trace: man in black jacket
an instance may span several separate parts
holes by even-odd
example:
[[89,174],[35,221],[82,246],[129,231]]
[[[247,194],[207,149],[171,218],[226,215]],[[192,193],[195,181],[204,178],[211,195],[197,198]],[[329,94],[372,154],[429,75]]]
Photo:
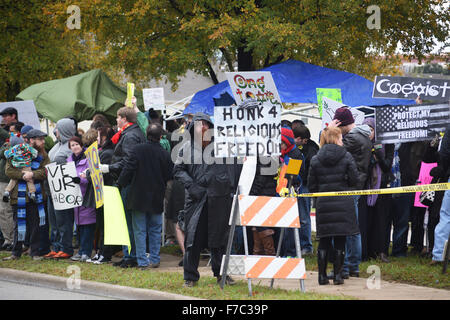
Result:
[[[122,107],[117,112],[117,125],[119,129],[117,133],[113,136],[111,140],[115,146],[112,160],[110,165],[102,164],[100,166],[100,170],[104,173],[110,173],[116,181],[117,180],[126,163],[128,157],[130,157],[132,148],[138,144],[144,143],[146,140],[141,130],[137,124],[137,117],[136,113],[132,108],[126,107]],[[136,254],[134,242],[134,235],[132,227],[133,224],[131,212],[127,208],[127,200],[130,187],[127,186],[121,189],[121,195],[126,217],[131,246],[132,247],[129,254],[127,245],[123,247],[124,256],[123,260],[113,265],[125,268],[129,267],[133,267],[137,265],[136,258]]]
[[[147,129],[147,137],[149,141],[143,144],[138,144],[134,146],[118,181],[119,185],[123,187],[130,186],[127,199],[127,209],[131,211],[136,251],[136,255],[138,266],[144,269],[149,268],[157,268],[160,264],[160,253],[162,222],[162,217],[164,197],[167,182],[172,179],[172,173],[173,165],[169,153],[161,147],[159,142],[163,132],[160,124],[156,123],[151,123]],[[146,257],[146,239],[148,235],[148,245],[150,253],[150,258]]]
[[[174,167],[174,177],[184,185],[186,192],[186,199],[184,208],[185,218],[185,253],[183,262],[185,286],[190,287],[195,286],[200,276],[198,269],[201,249],[208,247],[211,252],[211,264],[213,273],[219,284],[221,280],[220,271],[221,262],[225,249],[229,228],[228,224],[232,201],[232,195],[235,191],[232,180],[235,175],[235,165],[221,164],[223,159],[214,158],[214,150],[212,142],[212,132],[213,124],[209,116],[199,112],[194,115],[193,121],[188,128],[191,137],[189,141],[185,142],[180,151]],[[226,284],[233,284],[233,280],[227,275]]]

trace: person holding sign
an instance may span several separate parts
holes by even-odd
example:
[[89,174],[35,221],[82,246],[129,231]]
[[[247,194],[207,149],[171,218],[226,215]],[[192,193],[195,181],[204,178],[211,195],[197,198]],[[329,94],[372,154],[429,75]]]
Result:
[[[91,256],[93,248],[95,228],[96,228],[96,212],[95,208],[89,208],[82,206],[74,208],[74,217],[80,239],[80,248],[77,254],[71,257],[71,260],[76,261],[85,262],[89,260]],[[79,179],[75,182],[79,182],[83,197],[87,192],[88,182],[85,171],[89,168],[88,161],[85,155],[82,140],[78,137],[72,137],[69,141],[69,147],[73,153],[67,160],[67,162],[74,162]]]
[[[22,168],[16,168],[12,166],[10,161],[7,162],[5,170],[6,175],[11,179],[17,179],[19,182],[12,191],[10,201],[14,214],[15,227],[13,248],[11,256],[3,260],[15,260],[20,258],[22,253],[22,247],[26,232],[30,234],[30,256],[35,260],[40,260],[39,254],[40,238],[39,226],[45,225],[45,207],[43,201],[46,197],[44,189],[42,187],[42,183],[46,178],[45,166],[50,162],[47,154],[44,148],[46,134],[39,130],[33,129],[28,134],[31,146],[39,151],[37,158],[33,160],[30,172],[22,172]],[[36,201],[31,201],[27,194],[27,182],[33,182],[36,187]]]

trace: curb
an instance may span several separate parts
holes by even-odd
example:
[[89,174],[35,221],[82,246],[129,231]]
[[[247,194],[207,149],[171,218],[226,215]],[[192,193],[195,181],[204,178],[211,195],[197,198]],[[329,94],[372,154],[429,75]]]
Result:
[[117,285],[108,284],[85,280],[80,280],[80,284],[79,289],[68,289],[68,278],[38,273],[27,272],[13,269],[0,268],[0,280],[8,281],[31,286],[45,287],[58,290],[81,293],[102,296],[115,299],[128,300],[203,300],[198,298],[148,289],[135,288]]

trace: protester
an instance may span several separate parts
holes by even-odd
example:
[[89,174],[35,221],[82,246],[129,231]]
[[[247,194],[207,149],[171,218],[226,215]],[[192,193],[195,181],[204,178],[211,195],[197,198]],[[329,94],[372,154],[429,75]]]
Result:
[[[306,126],[297,124],[293,130],[296,145],[303,155],[304,159],[304,163],[302,163],[303,170],[301,172],[302,184],[299,193],[308,193],[309,191],[307,187],[308,182],[307,179],[309,171],[310,162],[312,158],[319,151],[319,147],[311,138],[310,131]],[[300,238],[302,250],[303,250],[302,255],[307,254],[312,254],[313,250],[311,236],[311,220],[310,216],[311,208],[311,199],[304,197],[298,197],[298,203],[300,215],[300,222],[301,226],[300,231]],[[297,122],[293,121],[293,126]]]
[[[379,258],[383,262],[389,262],[388,257],[390,239],[389,206],[390,208],[391,195],[379,195],[375,194],[361,197],[359,215],[359,224],[361,233],[362,251],[362,260],[364,261],[370,258]],[[370,161],[366,189],[375,189],[386,188],[391,181],[392,177],[391,169],[394,155],[394,144],[383,145],[374,143],[375,122],[374,118],[366,118],[363,123],[369,125],[371,132],[370,139],[373,144]]]
[[[450,190],[446,190],[444,196],[441,207],[439,221],[435,229],[434,241],[434,245],[432,253],[432,264],[438,264],[444,261],[444,250],[445,242],[449,239],[450,229]],[[438,167],[434,169],[433,175],[438,177],[446,178],[449,183],[450,181],[450,125],[448,125],[440,146],[439,155]],[[450,250],[448,247],[447,250]]]
[[0,116],[2,116],[2,120],[4,124],[3,129],[4,129],[8,132],[10,132],[10,126],[18,122],[18,110],[12,107],[8,107],[6,108],[0,112]]
[[[316,220],[317,232],[316,236],[320,239],[317,256],[319,272],[318,281],[321,286],[329,283],[326,270],[329,256],[334,256],[333,273],[333,283],[337,285],[345,283],[342,273],[345,254],[345,250],[346,236],[355,235],[359,233],[355,211],[354,200],[348,196],[338,196],[334,197],[318,197],[316,207]],[[328,127],[323,130],[321,135],[320,142],[321,148],[317,154],[311,160],[308,178],[308,187],[311,192],[344,191],[353,189],[358,183],[358,174],[355,162],[352,156],[346,150],[343,146],[341,131],[336,128]]]
[[[24,142],[22,138],[16,136],[12,136],[10,140],[10,149],[6,150],[4,154],[5,158],[10,161],[11,165],[15,168],[21,168],[23,173],[27,172],[31,172],[31,166],[32,162],[38,155],[38,151],[32,147],[28,144]],[[9,202],[10,192],[18,185],[18,181],[14,179],[11,179],[8,184],[3,195],[3,202]],[[36,189],[32,181],[28,181],[27,183],[28,196],[32,202],[36,200]]]
[[92,122],[90,128],[93,129],[98,130],[99,128],[106,127],[112,127],[111,124],[106,117],[102,114],[95,114],[92,120]]
[[28,136],[27,138],[27,134],[31,129],[32,131],[33,127],[29,125],[24,125],[26,126],[23,126],[20,132],[21,136],[21,137],[25,142],[25,143],[29,144],[30,142]]
[[[95,208],[90,208],[83,206],[74,208],[74,216],[80,240],[80,247],[78,253],[72,256],[70,260],[84,262],[91,258],[93,248],[94,236],[96,224],[96,212]],[[67,162],[74,162],[79,180],[75,181],[80,185],[81,192],[84,198],[88,185],[88,181],[86,177],[86,171],[89,167],[88,160],[85,155],[82,140],[78,137],[72,137],[69,141],[69,147],[73,154],[67,158]]]
[[[14,243],[12,253],[10,257],[4,258],[4,260],[15,260],[20,258],[22,253],[22,247],[26,232],[30,233],[30,256],[35,260],[40,260],[39,254],[40,238],[39,226],[45,224],[45,207],[43,201],[46,198],[44,189],[42,187],[42,181],[46,179],[45,165],[49,164],[49,159],[44,148],[44,138],[46,134],[38,130],[31,130],[28,135],[32,147],[38,150],[38,157],[33,160],[32,171],[23,173],[20,168],[14,168],[8,160],[5,170],[7,176],[11,179],[17,179],[19,182],[11,193],[11,198],[10,202],[13,208],[15,225],[14,230]],[[26,182],[33,182],[36,187],[36,201],[31,201],[27,193],[27,186]]]
[[[281,127],[281,163],[287,165],[289,164],[290,159],[300,160],[304,161],[304,157],[301,151],[296,146],[293,131],[288,127]],[[295,232],[293,228],[286,228],[282,242],[282,256],[290,256],[295,257],[297,254],[295,243]],[[301,254],[312,254],[312,245],[309,231],[309,239],[308,236],[308,231],[300,231],[300,238]],[[299,174],[293,177],[291,186],[294,188],[296,193],[302,193],[301,189],[303,182],[301,177],[304,176],[305,168],[302,164]],[[309,213],[305,207],[301,206],[300,205],[299,210],[300,225],[305,224],[305,228],[308,229],[307,224]]]
[[[358,178],[357,189],[363,189],[366,183],[368,175],[368,169],[370,160],[372,144],[369,138],[371,131],[368,125],[356,126],[354,120],[353,116],[349,108],[345,106],[337,109],[335,113],[333,121],[328,125],[331,127],[339,127],[343,136],[343,144],[347,151],[353,156],[358,170]],[[348,276],[359,277],[359,267],[362,258],[361,247],[361,235],[358,233],[347,237],[346,244],[346,252],[343,270],[343,277],[347,278]],[[359,196],[353,196],[356,215],[358,223],[358,208]]]
[[[72,242],[73,238],[74,212],[73,209],[59,210],[54,210],[53,201],[48,189],[48,214],[51,228],[50,239],[53,249],[44,257],[46,258],[69,259],[73,254],[73,246]],[[62,164],[66,163],[67,159],[72,153],[69,147],[69,139],[77,134],[77,124],[73,119],[67,118],[63,118],[57,122],[54,132],[57,139],[57,142],[49,153],[50,162],[58,164]]]
[[[195,286],[200,276],[198,269],[201,249],[208,247],[211,252],[211,266],[218,283],[221,281],[220,268],[222,259],[225,249],[229,227],[228,223],[230,214],[233,190],[233,184],[229,177],[234,177],[233,166],[222,164],[218,159],[214,158],[213,149],[207,146],[212,142],[211,133],[213,124],[209,116],[203,113],[195,113],[192,124],[188,128],[191,135],[191,140],[185,143],[179,154],[174,170],[174,177],[184,184],[187,193],[184,211],[185,215],[185,252],[183,264],[184,270],[184,286],[189,287]],[[224,281],[228,284],[234,284],[232,278],[228,276]]]
[[[13,247],[14,235],[14,222],[13,213],[11,205],[7,202],[0,201],[0,228],[2,237],[2,241],[1,250],[11,251]],[[10,179],[6,176],[5,171],[6,160],[4,156],[4,152],[9,149],[9,132],[0,127],[0,138],[1,142],[0,153],[0,191],[3,195],[8,184]]]
[[[145,138],[138,124],[136,124],[137,118],[136,112],[133,108],[123,107],[117,111],[117,125],[119,129],[117,133],[111,138],[111,140],[115,146],[113,155],[111,160],[111,164],[100,164],[100,170],[104,173],[110,173],[116,182],[119,178],[120,174],[126,163],[126,159],[131,156],[132,149],[135,145],[140,144],[145,142]],[[129,185],[121,189],[121,193],[122,201],[124,206],[126,219],[130,238],[131,248],[130,253],[127,246],[123,246],[124,258],[113,265],[125,268],[137,266],[135,246],[134,238],[132,214],[128,209],[127,200],[130,187]]]
[[[161,147],[159,141],[162,134],[162,128],[160,124],[152,123],[147,127],[147,136],[148,142],[143,144],[138,144],[134,146],[118,180],[119,185],[123,187],[130,186],[127,201],[127,209],[131,211],[132,218],[136,256],[138,265],[141,269],[156,268],[160,266],[160,252],[162,225],[162,217],[164,197],[167,182],[172,179],[172,173],[173,165],[169,153]],[[148,236],[149,258],[146,255],[146,240]]]

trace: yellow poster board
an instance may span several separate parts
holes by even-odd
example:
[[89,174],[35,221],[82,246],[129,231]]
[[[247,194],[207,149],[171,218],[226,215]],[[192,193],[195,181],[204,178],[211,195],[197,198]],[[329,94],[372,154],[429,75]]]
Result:
[[132,99],[134,95],[135,86],[134,83],[127,83],[127,93],[126,106],[131,108],[133,107],[132,103]]
[[88,161],[91,179],[94,190],[95,199],[96,203],[96,208],[100,207],[104,204],[103,185],[103,178],[102,173],[99,168],[100,162],[98,151],[98,144],[96,140],[85,152],[86,157]]
[[120,193],[117,187],[108,186],[104,186],[104,195],[105,199],[104,212],[104,245],[124,245],[128,246],[128,250],[130,253],[131,247],[127,224],[123,205]]
[[302,162],[302,160],[294,159],[290,159],[287,167],[286,174],[293,175],[297,175],[299,174]]

